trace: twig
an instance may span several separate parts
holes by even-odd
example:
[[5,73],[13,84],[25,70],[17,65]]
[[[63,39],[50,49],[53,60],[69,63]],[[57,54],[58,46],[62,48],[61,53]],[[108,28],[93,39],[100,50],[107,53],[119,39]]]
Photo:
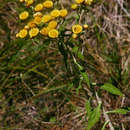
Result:
[[123,4],[121,4],[120,0],[116,0],[119,5],[121,8],[126,14],[129,19],[130,17],[130,15],[127,11],[123,6]]

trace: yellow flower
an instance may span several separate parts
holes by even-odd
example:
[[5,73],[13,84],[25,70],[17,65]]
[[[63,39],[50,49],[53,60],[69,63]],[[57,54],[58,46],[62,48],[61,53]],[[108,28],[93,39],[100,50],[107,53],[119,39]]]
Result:
[[19,0],[20,2],[24,2],[24,0]]
[[51,21],[48,23],[48,27],[51,29],[52,29],[56,28],[57,24],[57,21],[53,21],[55,20]]
[[78,3],[79,4],[84,2],[84,0],[75,0],[77,4]]
[[60,16],[63,17],[67,16],[68,12],[67,9],[63,9],[61,10],[60,11]]
[[78,24],[74,25],[73,24],[72,29],[73,33],[77,34],[81,32],[82,32],[82,26]]
[[45,36],[47,36],[49,31],[51,30],[47,27],[43,27],[40,31],[41,34]]
[[72,38],[76,39],[78,36],[77,34],[73,33],[72,36]]
[[33,17],[38,17],[36,16],[42,17],[44,15],[40,12],[35,12],[37,13],[33,14]]
[[37,15],[34,19],[34,23],[38,24],[37,25],[41,23],[42,22],[42,18],[38,16]]
[[87,29],[88,27],[87,23],[86,25],[85,23],[83,26],[84,29]]
[[85,4],[92,5],[90,4],[94,1],[92,0],[85,0]]
[[40,2],[40,4],[37,4],[34,9],[36,11],[42,11],[43,10],[43,6]]
[[32,28],[29,32],[30,38],[37,36],[39,32],[39,29],[37,28]]
[[24,29],[28,30],[30,28],[28,27],[30,26],[26,25],[25,24]]
[[20,30],[20,32],[18,33],[18,37],[23,38],[25,38],[27,35],[27,30],[25,29],[24,29]]
[[53,6],[53,2],[50,0],[45,0],[47,1],[43,2],[43,7],[48,8],[52,8]]
[[36,25],[33,19],[32,21],[30,21],[27,25],[30,27],[28,28],[32,28],[36,27]]
[[60,11],[56,9],[52,10],[54,11],[51,11],[50,15],[55,18],[60,16]]
[[48,15],[44,15],[42,18],[42,22],[45,23],[49,22],[52,18],[51,15],[47,14]]
[[19,33],[17,33],[16,36],[17,39],[19,37]]
[[34,3],[34,0],[26,0],[28,1],[24,1],[26,2],[26,6],[29,6]]
[[59,34],[58,30],[54,29],[53,29],[49,31],[48,36],[51,38],[57,38]]
[[79,6],[76,4],[72,4],[71,7],[73,9],[75,9]]
[[20,13],[19,18],[22,20],[24,20],[28,18],[29,14],[27,11],[23,11],[25,12]]

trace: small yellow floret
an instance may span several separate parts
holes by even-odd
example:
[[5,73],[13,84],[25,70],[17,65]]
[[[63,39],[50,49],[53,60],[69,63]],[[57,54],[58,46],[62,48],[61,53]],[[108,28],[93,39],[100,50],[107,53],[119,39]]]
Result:
[[72,36],[72,38],[76,39],[78,36],[77,34],[73,33]]
[[20,30],[20,32],[18,33],[18,37],[23,38],[25,38],[27,35],[27,30],[25,29],[24,29]]
[[55,29],[57,25],[57,21],[53,20],[54,21],[50,21],[48,24],[48,27],[51,29]]
[[17,33],[16,36],[17,39],[19,37],[19,33]]
[[37,4],[34,9],[36,11],[42,11],[43,9],[43,4],[39,3],[41,4]]
[[41,24],[42,20],[42,17],[36,16],[34,19],[34,23],[38,25]]
[[48,27],[43,27],[40,31],[41,34],[45,36],[47,36],[50,30]]
[[19,0],[20,2],[24,2],[24,0]]
[[60,16],[60,11],[56,9],[52,10],[54,11],[51,11],[50,15],[55,18]]
[[75,0],[77,4],[78,3],[79,4],[84,2],[84,0]]
[[25,24],[24,29],[28,30],[30,28],[28,27],[30,26],[26,25]]
[[50,0],[45,0],[47,1],[43,2],[43,7],[48,8],[52,8],[53,6],[53,2]]
[[85,0],[85,4],[92,5],[90,4],[94,1],[92,0]]
[[60,11],[60,16],[62,17],[66,17],[68,13],[67,9],[63,9],[61,10]]
[[24,20],[28,18],[29,17],[29,13],[27,11],[23,11],[25,12],[20,13],[19,18],[22,20]]
[[27,23],[29,24],[26,24],[30,27],[28,28],[32,28],[36,27],[36,25],[34,21],[34,20],[31,21]]
[[73,24],[72,29],[73,33],[78,34],[81,32],[82,32],[82,26],[78,24],[74,25]]
[[73,9],[77,9],[78,5],[76,4],[72,4],[71,7]]
[[31,38],[37,36],[39,32],[39,29],[37,28],[32,28],[29,32],[30,39]]
[[52,18],[51,15],[47,14],[48,15],[44,15],[42,18],[42,22],[45,23],[49,22]]
[[44,15],[40,12],[37,12],[33,14],[33,17],[38,17],[36,16],[42,17]]
[[86,25],[85,23],[83,26],[84,29],[87,29],[88,27],[87,23]]
[[48,36],[51,38],[57,38],[59,34],[58,30],[54,29],[53,29],[49,31]]
[[29,6],[34,3],[34,0],[26,0],[28,1],[25,0],[26,4],[26,6]]

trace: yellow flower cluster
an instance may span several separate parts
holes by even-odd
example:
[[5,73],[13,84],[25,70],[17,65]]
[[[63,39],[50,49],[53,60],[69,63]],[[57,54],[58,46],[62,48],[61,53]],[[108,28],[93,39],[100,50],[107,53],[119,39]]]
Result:
[[[45,0],[42,4],[42,2],[35,5],[33,9],[33,7],[31,8],[33,13],[33,15],[32,19],[28,21],[27,18],[29,17],[29,13],[28,11],[24,11],[19,14],[19,19],[23,21],[26,20],[27,23],[26,24],[23,29],[20,30],[16,35],[16,37],[23,38],[27,37],[29,35],[30,38],[32,38],[40,34],[43,36],[47,36],[51,38],[57,38],[59,34],[58,29],[58,23],[61,23],[58,21],[61,21],[61,18],[65,18],[68,14],[68,10],[66,9],[55,9],[57,8],[52,9],[54,6],[54,4],[52,0]],[[72,36],[73,38],[77,38],[79,33],[81,33],[83,30],[88,28],[88,25],[86,24],[82,26],[78,24],[76,24],[72,26]],[[72,10],[73,9],[76,9],[78,6],[78,4],[86,4],[90,5],[91,4],[93,0],[75,0],[75,3],[71,5]],[[18,0],[21,2],[25,3],[26,6],[29,6],[33,4],[34,2],[34,0]],[[49,13],[48,11],[50,10],[45,11],[47,10],[45,9],[51,8]]]
[[34,0],[18,0],[21,2],[25,2],[25,5],[28,6],[32,5],[34,2]]
[[79,4],[83,4],[81,3],[88,5],[92,5],[90,4],[94,1],[92,0],[75,0],[76,3],[72,4],[71,7],[73,9],[77,9],[78,5]]
[[88,27],[88,25],[86,24],[83,25],[83,27],[81,25],[77,24],[76,24],[72,26],[72,32],[73,32],[72,36],[74,39],[78,37],[78,34],[82,32],[83,28],[85,29],[89,28]]
[[[45,14],[41,11],[43,11],[43,9],[49,8],[53,8],[53,1],[51,0],[47,0],[42,3],[38,3],[34,8],[34,12],[35,12],[33,15],[33,19],[28,22],[24,27],[24,29],[20,30],[19,33],[16,34],[16,37],[25,38],[29,33],[30,38],[32,38],[38,35],[39,33],[45,36],[49,36],[51,38],[57,38],[59,34],[58,30],[56,29],[58,24],[57,20],[59,19],[57,18],[63,18],[67,16],[68,14],[68,13],[67,9],[60,9],[62,10],[55,9],[51,10],[51,12]],[[29,13],[27,11],[23,11],[25,12],[20,13],[19,18],[21,20],[25,20],[29,17]],[[29,2],[31,3],[30,6],[35,1],[33,0],[20,0],[20,2],[25,2],[27,6]],[[29,1],[33,1],[33,2],[31,2]]]

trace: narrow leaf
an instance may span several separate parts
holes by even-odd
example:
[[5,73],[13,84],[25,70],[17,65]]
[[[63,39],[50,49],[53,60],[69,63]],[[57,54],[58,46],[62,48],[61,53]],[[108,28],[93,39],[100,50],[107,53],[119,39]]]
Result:
[[88,126],[86,130],[90,130],[99,120],[101,115],[101,109],[100,111],[101,104],[101,102],[92,112],[89,119],[88,120]]
[[101,89],[103,89],[115,95],[123,96],[123,93],[117,88],[113,85],[109,83],[105,83],[102,87],[101,85]]
[[92,112],[92,108],[90,104],[90,98],[86,103],[85,107],[87,112],[87,115],[89,118]]
[[106,112],[107,114],[114,113],[123,114],[127,114],[127,112],[130,112],[128,110],[124,109],[117,109],[115,110],[114,110]]
[[88,76],[86,72],[81,72],[82,76],[89,87],[90,87],[90,82]]
[[106,125],[110,122],[108,121],[106,121],[103,126],[101,130],[105,130]]

